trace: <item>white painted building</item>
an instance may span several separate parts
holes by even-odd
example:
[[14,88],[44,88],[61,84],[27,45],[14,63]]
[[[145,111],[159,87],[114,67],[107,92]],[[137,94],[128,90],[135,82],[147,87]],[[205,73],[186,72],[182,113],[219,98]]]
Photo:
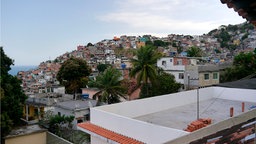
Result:
[[157,67],[161,68],[166,72],[171,74],[174,75],[176,82],[178,82],[182,84],[184,84],[184,79],[185,65],[174,65],[174,58],[172,57],[164,57],[160,59],[157,62]]
[[185,66],[189,64],[192,65],[196,65],[196,59],[193,59],[185,57],[163,57],[157,61],[157,67],[161,68],[166,72],[171,74],[175,76],[176,83],[177,82],[183,84],[184,84],[184,80]]
[[[207,136],[207,134],[215,133],[220,129],[224,129],[236,123],[240,115],[244,115],[241,120],[246,120],[256,117],[256,109],[252,108],[256,106],[256,90],[248,89],[227,88],[219,87],[210,87],[197,90],[193,90],[171,94],[150,98],[137,100],[115,104],[96,107],[90,109],[90,123],[99,127],[137,140],[143,143],[151,144],[170,143],[175,143],[175,140],[181,138],[182,143],[188,143],[189,141],[199,139],[203,136]],[[190,122],[197,119],[197,115],[201,118],[209,118],[212,120],[212,124],[195,132],[190,133],[184,130]],[[113,143],[112,138],[101,135],[96,132],[90,132],[91,136],[91,143],[93,144]],[[234,107],[234,118],[229,117],[230,107]],[[78,129],[85,132],[89,130],[85,128],[78,124]],[[245,103],[245,111],[241,112],[241,102]],[[218,126],[218,124],[222,124],[226,121],[225,125]],[[196,108],[198,103],[199,109]]]

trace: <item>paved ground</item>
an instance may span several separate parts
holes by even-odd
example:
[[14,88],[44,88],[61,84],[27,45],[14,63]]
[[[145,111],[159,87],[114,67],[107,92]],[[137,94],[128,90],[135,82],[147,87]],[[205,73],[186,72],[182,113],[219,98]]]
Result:
[[[134,119],[140,120],[151,123],[167,127],[183,130],[187,127],[188,124],[197,119],[197,103],[194,103],[187,105],[170,109],[142,116],[136,118]],[[216,123],[223,120],[228,119],[230,116],[230,107],[234,107],[234,116],[238,115],[242,113],[242,102],[238,101],[233,101],[215,98],[215,99],[206,100],[199,103],[199,117],[202,118],[210,118],[212,119],[212,123]],[[245,111],[248,111],[251,106],[256,106],[256,103],[251,103],[245,102]]]

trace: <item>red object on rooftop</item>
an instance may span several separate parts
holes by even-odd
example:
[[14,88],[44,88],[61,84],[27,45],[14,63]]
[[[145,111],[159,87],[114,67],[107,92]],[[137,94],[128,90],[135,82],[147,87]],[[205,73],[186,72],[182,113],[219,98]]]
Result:
[[142,144],[144,143],[137,140],[131,138],[117,133],[106,129],[99,126],[93,124],[89,122],[85,122],[83,123],[79,123],[78,126],[87,130],[94,133],[111,140],[117,142],[121,144]]
[[200,129],[207,126],[207,125],[211,124],[211,119],[210,118],[206,118],[204,119],[199,119],[195,121],[193,121],[189,124],[185,130],[185,131],[192,132],[196,130]]

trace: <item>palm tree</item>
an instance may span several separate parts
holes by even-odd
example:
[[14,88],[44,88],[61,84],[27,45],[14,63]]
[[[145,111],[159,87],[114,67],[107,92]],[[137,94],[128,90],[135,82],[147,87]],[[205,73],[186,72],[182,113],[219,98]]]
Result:
[[97,76],[95,81],[93,80],[89,81],[88,85],[91,86],[98,88],[99,88],[100,91],[95,94],[94,97],[94,98],[98,97],[98,100],[101,102],[105,102],[109,104],[114,103],[120,102],[120,97],[121,97],[125,98],[124,91],[125,93],[125,88],[121,86],[122,77],[122,73],[116,69],[112,68],[113,67],[109,67],[102,73],[101,73]]
[[131,59],[131,64],[132,62],[133,67],[130,72],[130,76],[133,77],[137,77],[137,82],[139,85],[146,86],[147,88],[147,96],[148,94],[148,90],[149,82],[151,82],[152,83],[156,81],[157,69],[157,68],[156,64],[158,59],[162,56],[161,53],[157,52],[155,48],[156,47],[150,46],[152,45],[148,45],[144,47],[142,47],[136,51],[136,55],[135,56],[136,58]]

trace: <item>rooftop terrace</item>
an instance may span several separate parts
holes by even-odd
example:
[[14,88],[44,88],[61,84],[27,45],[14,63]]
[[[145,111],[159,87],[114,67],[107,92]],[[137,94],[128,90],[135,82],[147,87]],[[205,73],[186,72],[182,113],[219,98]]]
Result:
[[[193,121],[197,119],[197,90],[191,90],[182,92],[143,99],[115,104],[96,107],[90,109],[91,113],[91,123],[119,134],[124,135],[145,143],[165,143],[185,136],[189,136],[191,133],[183,130]],[[205,88],[199,89],[199,118],[212,118],[212,124],[197,131],[205,130],[203,132],[206,136],[219,130],[223,129],[223,125],[217,126],[215,125],[223,122],[224,120],[228,122],[223,124],[228,128],[233,124],[237,116],[240,116],[242,112],[242,102],[245,102],[245,114],[249,115],[244,118],[255,116],[255,110],[249,110],[251,106],[256,106],[256,91],[251,89],[224,88],[222,87],[209,87]],[[234,107],[234,118],[230,119],[230,107]],[[87,131],[83,128],[78,126],[78,130]],[[192,136],[194,139],[199,137]],[[238,121],[243,122],[244,120]],[[250,119],[245,119],[246,121]]]
[[[162,126],[167,127],[183,130],[187,127],[188,124],[197,119],[197,103],[192,103],[190,104],[173,108],[149,114],[137,117],[135,119]],[[230,118],[230,108],[233,107],[234,109],[234,116],[239,115],[242,113],[242,102],[238,101],[221,99],[215,98],[214,98],[202,101],[199,102],[199,118],[209,118],[212,120],[212,124],[217,123],[226,119]],[[256,106],[256,103],[248,102],[244,102],[245,106],[244,111],[245,112],[251,109],[252,106]]]

